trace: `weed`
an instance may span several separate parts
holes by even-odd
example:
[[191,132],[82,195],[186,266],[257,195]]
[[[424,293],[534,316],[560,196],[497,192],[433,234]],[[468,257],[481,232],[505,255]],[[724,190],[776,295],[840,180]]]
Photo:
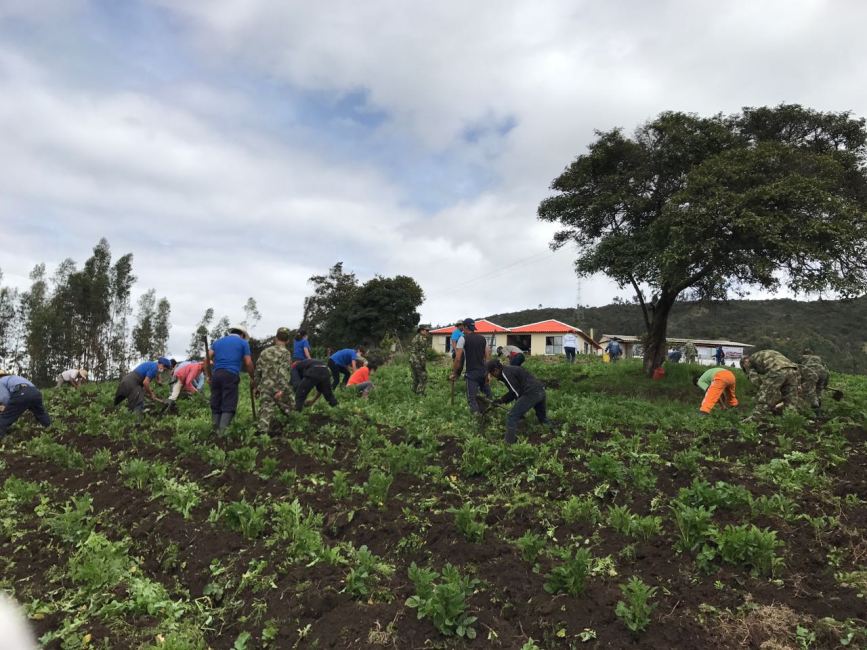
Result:
[[634,635],[644,631],[650,623],[650,617],[656,606],[651,600],[657,591],[657,587],[650,587],[637,577],[631,577],[628,582],[620,587],[623,599],[616,604],[615,613],[618,617]]

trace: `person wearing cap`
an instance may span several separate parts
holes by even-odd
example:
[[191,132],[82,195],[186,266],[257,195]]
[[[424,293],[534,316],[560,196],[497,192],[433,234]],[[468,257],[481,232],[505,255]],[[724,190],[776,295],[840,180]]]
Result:
[[157,379],[159,374],[171,367],[171,361],[165,357],[161,357],[156,361],[149,361],[141,363],[132,371],[123,377],[117,388],[113,403],[115,407],[125,400],[130,411],[139,413],[143,412],[145,396],[149,399],[156,401],[156,397],[151,386],[151,381]]
[[461,366],[465,365],[465,377],[467,389],[467,402],[472,413],[480,413],[481,409],[478,403],[477,396],[480,391],[490,399],[491,391],[487,381],[486,363],[490,357],[490,350],[487,339],[475,332],[475,320],[468,318],[462,322],[464,334],[458,343],[451,373],[449,379],[453,382],[459,374]]
[[507,444],[516,443],[518,423],[530,409],[534,409],[539,423],[543,425],[548,425],[545,388],[541,381],[521,366],[503,366],[499,360],[491,360],[486,365],[486,370],[491,376],[500,381],[507,387],[508,391],[503,397],[495,400],[494,404],[504,404],[515,401],[514,405],[509,412],[507,419],[505,438]]
[[51,425],[51,419],[44,407],[42,394],[31,382],[24,378],[13,374],[0,368],[0,438],[2,438],[21,415],[28,411],[32,412],[36,419],[42,426],[47,427]]
[[330,372],[323,361],[315,359],[307,359],[303,361],[295,362],[292,367],[292,385],[296,387],[295,398],[295,410],[299,412],[303,410],[307,396],[315,387],[318,393],[316,397],[314,403],[320,396],[324,396],[326,401],[333,407],[338,404],[332,389]]
[[81,383],[88,381],[88,372],[84,369],[70,369],[65,371],[64,371],[56,376],[56,388],[60,388],[64,385],[69,385],[76,389],[78,389]]
[[411,370],[413,383],[412,388],[413,392],[419,395],[424,395],[427,383],[427,375],[426,366],[428,349],[429,329],[429,325],[419,325],[417,329],[417,333],[413,338],[409,346],[409,362]]
[[497,347],[497,356],[507,355],[509,361],[509,365],[518,366],[522,365],[525,360],[525,356],[523,352],[519,347],[511,345]]
[[172,412],[176,412],[177,408],[177,402],[182,391],[190,395],[198,394],[204,387],[204,362],[188,361],[178,363],[172,372],[172,391],[166,406],[166,411]]
[[255,388],[254,368],[251,351],[248,341],[249,335],[245,327],[240,325],[235,325],[230,327],[226,336],[212,342],[208,354],[209,359],[212,364],[211,383],[211,398],[210,403],[214,427],[220,432],[226,429],[233,419],[237,410],[240,375],[242,365],[250,377],[251,387]]
[[[459,343],[464,336],[464,328],[463,321],[458,321],[455,325],[455,327],[450,336],[448,341],[450,345],[451,356],[454,361]],[[461,364],[456,374],[456,378],[460,376],[463,370],[463,364]]]
[[277,411],[288,412],[292,407],[291,373],[292,355],[287,347],[291,337],[290,329],[281,326],[276,332],[274,344],[260,353],[256,369],[257,382],[260,398],[257,427],[258,432],[262,434],[270,434],[272,422]]
[[563,335],[563,349],[568,363],[574,363],[576,359],[577,343],[576,330],[571,330]]
[[363,358],[366,349],[360,346],[354,349],[348,348],[339,350],[330,356],[328,360],[328,368],[330,369],[332,377],[332,389],[335,389],[341,382],[341,374],[343,377],[344,386],[347,383],[352,373],[360,367],[359,358]]
[[311,348],[306,331],[302,329],[299,329],[294,338],[292,358],[292,361],[300,361],[312,358]]

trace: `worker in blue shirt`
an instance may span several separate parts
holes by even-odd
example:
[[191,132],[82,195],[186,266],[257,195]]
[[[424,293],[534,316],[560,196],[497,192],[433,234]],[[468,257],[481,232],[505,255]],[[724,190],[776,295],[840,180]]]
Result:
[[238,393],[240,381],[240,373],[242,365],[250,377],[251,388],[255,389],[255,373],[249,341],[249,335],[245,327],[238,324],[229,328],[228,334],[212,343],[208,355],[213,368],[211,374],[211,399],[210,403],[214,427],[221,432],[228,427],[235,415],[238,403]]
[[[454,360],[458,349],[462,347],[460,344],[460,339],[464,338],[464,325],[463,321],[458,321],[449,338],[451,354],[452,359]],[[462,356],[461,362],[455,374],[457,378],[462,374],[464,367],[465,360]]]
[[159,401],[151,386],[151,380],[157,380],[160,373],[172,367],[171,360],[165,357],[161,357],[156,361],[148,361],[140,364],[123,378],[117,388],[114,400],[115,407],[125,400],[130,411],[139,413],[143,412],[145,396],[154,401]]
[[0,368],[0,439],[18,418],[27,411],[32,412],[38,422],[43,426],[50,426],[51,419],[44,407],[41,392],[29,381],[19,376],[13,375],[7,371]]
[[339,350],[330,356],[327,364],[332,374],[332,389],[336,388],[341,382],[341,375],[343,375],[343,385],[347,383],[352,372],[354,372],[359,366],[358,360],[365,353],[365,349],[360,346],[354,349],[348,348]]
[[296,334],[294,339],[293,348],[292,361],[301,361],[312,358],[311,348],[306,331],[301,328]]

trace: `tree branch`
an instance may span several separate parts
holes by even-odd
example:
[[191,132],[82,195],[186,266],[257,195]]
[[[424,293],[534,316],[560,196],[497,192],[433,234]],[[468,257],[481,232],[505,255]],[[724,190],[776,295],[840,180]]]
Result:
[[646,328],[649,332],[650,328],[650,320],[647,306],[644,299],[643,294],[640,289],[638,284],[632,275],[629,275],[629,279],[635,291],[638,300],[641,307]]

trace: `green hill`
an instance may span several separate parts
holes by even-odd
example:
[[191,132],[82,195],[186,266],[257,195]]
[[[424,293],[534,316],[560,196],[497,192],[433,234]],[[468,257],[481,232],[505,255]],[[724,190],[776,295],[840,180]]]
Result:
[[[787,299],[754,301],[750,300],[722,302],[683,302],[676,305],[669,322],[669,335],[673,337],[698,337],[733,340],[753,344],[758,349],[773,347],[796,359],[807,346],[825,358],[834,371],[867,375],[867,297],[847,301],[825,300],[807,302]],[[544,308],[490,315],[490,320],[505,326],[513,326],[553,318],[575,324],[588,333],[592,328],[597,339],[604,333],[643,335],[644,327],[640,307],[632,304],[614,304],[601,307],[582,307],[580,318],[576,319],[576,308]]]

